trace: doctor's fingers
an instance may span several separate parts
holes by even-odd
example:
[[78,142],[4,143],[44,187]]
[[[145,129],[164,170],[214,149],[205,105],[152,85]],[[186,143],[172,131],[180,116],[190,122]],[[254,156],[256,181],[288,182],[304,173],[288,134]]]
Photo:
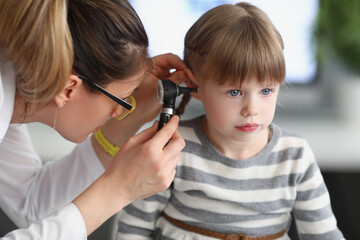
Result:
[[167,53],[159,55],[153,57],[152,59],[154,66],[155,67],[159,69],[170,70],[168,69],[184,70],[188,68],[184,62],[182,61],[180,57],[174,54],[170,53]]
[[186,69],[187,69],[187,67],[183,61],[176,55],[169,53],[165,54],[164,54],[156,56],[152,58],[154,68],[153,69],[152,74],[158,78],[160,79],[167,78],[171,75],[171,70],[174,69],[177,71],[182,71]]
[[175,115],[171,117],[169,121],[154,135],[152,139],[147,142],[147,144],[150,144],[156,146],[161,146],[161,149],[163,149],[165,145],[169,142],[169,140],[173,138],[175,140],[173,145],[184,148],[185,143],[183,139],[180,134],[176,133],[179,121],[179,116]]
[[[184,148],[185,146],[185,142],[178,130],[176,130],[172,137],[163,150],[166,155],[167,158],[171,160],[171,159],[175,159],[175,157],[179,155]],[[175,165],[179,162],[178,161],[174,163]]]
[[169,79],[179,85],[179,84],[183,83],[187,81],[189,77],[188,76],[184,71],[176,71],[172,73],[171,74],[168,78]]

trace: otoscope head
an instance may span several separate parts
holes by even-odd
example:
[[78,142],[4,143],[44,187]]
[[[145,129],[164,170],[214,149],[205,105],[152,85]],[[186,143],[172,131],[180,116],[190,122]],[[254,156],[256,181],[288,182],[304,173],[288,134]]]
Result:
[[164,103],[167,101],[172,98],[176,98],[177,96],[177,86],[175,83],[171,81],[166,79],[167,80],[160,80],[158,81],[157,90],[157,95],[159,103],[163,104]]
[[189,93],[198,90],[195,88],[180,87],[173,82],[167,79],[164,80],[160,80],[158,81],[157,92],[158,101],[163,104],[163,110],[160,114],[160,117],[158,126],[158,130],[160,130],[171,118],[174,115],[175,111],[175,103],[176,97],[180,95],[180,94]]
[[194,92],[198,89],[194,88],[192,88],[182,87],[177,85],[173,82],[171,80],[166,79],[158,81],[157,94],[157,95],[159,103],[164,104],[164,107],[173,108],[175,107],[175,103],[176,97],[182,94],[187,93]]

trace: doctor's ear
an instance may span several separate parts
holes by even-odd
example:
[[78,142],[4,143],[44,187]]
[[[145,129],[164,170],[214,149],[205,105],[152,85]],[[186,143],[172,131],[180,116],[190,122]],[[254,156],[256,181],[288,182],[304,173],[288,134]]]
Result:
[[56,96],[55,96],[54,100],[58,108],[62,108],[66,103],[67,102],[73,99],[75,95],[80,93],[80,87],[83,83],[81,79],[79,79],[77,75],[71,74],[63,90]]

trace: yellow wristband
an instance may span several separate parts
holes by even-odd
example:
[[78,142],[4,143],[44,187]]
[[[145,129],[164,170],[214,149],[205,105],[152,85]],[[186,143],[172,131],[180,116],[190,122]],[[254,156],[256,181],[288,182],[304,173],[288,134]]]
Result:
[[99,127],[99,130],[94,134],[96,139],[98,142],[106,152],[107,153],[111,156],[114,157],[118,151],[119,149],[119,147],[110,143],[104,136]]

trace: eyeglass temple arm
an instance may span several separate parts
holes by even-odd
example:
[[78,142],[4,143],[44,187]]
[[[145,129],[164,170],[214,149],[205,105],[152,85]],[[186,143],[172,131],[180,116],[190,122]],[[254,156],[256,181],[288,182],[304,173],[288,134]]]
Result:
[[99,85],[93,82],[92,82],[86,78],[82,76],[77,76],[81,79],[94,86],[95,87],[104,94],[128,110],[130,110],[134,107],[132,105],[121,99],[111,94]]

